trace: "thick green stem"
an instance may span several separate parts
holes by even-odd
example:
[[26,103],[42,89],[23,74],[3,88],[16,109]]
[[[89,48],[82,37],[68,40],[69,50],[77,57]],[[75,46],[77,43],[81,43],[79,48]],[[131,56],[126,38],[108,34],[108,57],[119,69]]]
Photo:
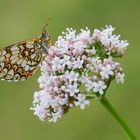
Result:
[[130,128],[129,128],[127,124],[116,111],[112,105],[107,99],[105,96],[102,96],[100,99],[101,104],[110,112],[116,121],[117,121],[120,126],[124,131],[126,133],[130,140],[137,140],[136,136],[134,134]]

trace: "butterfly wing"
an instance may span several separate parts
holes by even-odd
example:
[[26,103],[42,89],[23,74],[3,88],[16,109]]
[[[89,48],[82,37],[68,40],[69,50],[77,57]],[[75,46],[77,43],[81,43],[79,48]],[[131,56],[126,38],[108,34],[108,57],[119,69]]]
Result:
[[5,48],[0,50],[0,80],[10,80],[14,81],[21,80],[25,80],[29,78],[34,72],[36,69],[36,68],[40,62],[42,58],[41,51],[40,52],[40,47],[36,40],[35,39],[33,40],[25,41],[15,44],[9,46]]

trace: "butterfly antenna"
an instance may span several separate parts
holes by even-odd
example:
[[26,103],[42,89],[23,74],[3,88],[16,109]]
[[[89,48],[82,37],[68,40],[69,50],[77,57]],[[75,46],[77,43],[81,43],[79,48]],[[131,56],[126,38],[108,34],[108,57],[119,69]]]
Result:
[[47,26],[48,26],[50,21],[52,18],[50,18],[52,17],[48,18],[47,22],[44,26],[42,30],[42,34],[43,33],[45,32],[46,34],[46,30],[45,30]]

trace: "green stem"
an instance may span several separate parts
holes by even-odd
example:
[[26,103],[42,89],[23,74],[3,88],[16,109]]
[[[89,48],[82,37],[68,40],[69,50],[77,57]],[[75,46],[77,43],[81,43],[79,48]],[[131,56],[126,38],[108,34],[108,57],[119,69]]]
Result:
[[127,124],[116,111],[112,105],[107,99],[105,96],[102,96],[100,99],[101,104],[111,113],[114,118],[118,123],[120,126],[125,132],[129,138],[131,140],[137,140],[136,136],[134,134],[130,128],[129,128]]

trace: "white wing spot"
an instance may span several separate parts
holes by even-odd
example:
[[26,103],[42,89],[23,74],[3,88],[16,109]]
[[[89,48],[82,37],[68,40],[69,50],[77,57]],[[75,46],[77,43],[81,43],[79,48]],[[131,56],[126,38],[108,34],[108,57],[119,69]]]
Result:
[[21,65],[23,67],[25,67],[27,62],[26,61],[25,59],[24,59]]
[[21,80],[26,80],[26,77],[21,77]]
[[31,52],[34,52],[36,50],[32,49],[31,48]]
[[11,71],[10,69],[5,77],[6,80],[9,80],[13,78],[14,74],[14,70],[12,68]]
[[33,48],[34,48],[34,47],[33,43],[35,42],[28,42],[30,43],[26,43],[26,47],[30,49]]
[[26,65],[25,67],[25,71],[28,71],[30,67],[28,66],[30,65]]
[[11,62],[11,64],[13,64],[17,62],[19,58],[17,57],[15,57]]
[[30,67],[30,70],[32,70],[36,67]]
[[7,68],[4,68],[0,73],[0,78],[4,77],[7,73],[8,69],[7,71]]
[[8,70],[7,69],[7,68],[4,68],[3,71],[6,75]]
[[14,74],[14,70],[12,69],[10,69],[7,74],[11,75],[13,78]]
[[0,65],[3,69],[4,66],[4,62],[2,63],[0,63]]
[[21,59],[17,61],[17,64],[20,65],[23,61],[23,59]]
[[17,73],[14,77],[14,79],[15,81],[20,79],[20,75],[18,74]]
[[6,53],[6,51],[3,51],[2,54],[3,57]]
[[1,79],[4,75],[5,77],[5,74],[2,70],[0,73],[0,77]]
[[5,56],[1,56],[3,57],[0,57],[0,64],[4,59],[5,61]]
[[16,56],[17,58],[18,54],[16,54],[12,56],[11,55],[10,60],[13,60]]
[[18,51],[12,51],[12,55],[17,54],[20,52]]
[[18,47],[22,50],[24,50],[24,46],[22,45],[21,45]]
[[32,54],[31,57],[31,59],[34,59],[36,55],[37,54]]
[[12,46],[11,49],[11,51],[19,51],[19,48],[16,46]]

